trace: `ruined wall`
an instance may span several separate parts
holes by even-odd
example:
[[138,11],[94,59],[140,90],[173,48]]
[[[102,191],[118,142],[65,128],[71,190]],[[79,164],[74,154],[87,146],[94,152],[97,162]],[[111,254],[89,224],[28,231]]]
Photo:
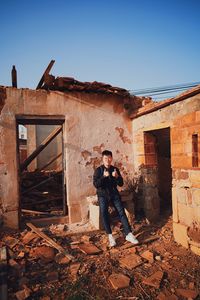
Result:
[[67,202],[70,222],[77,222],[86,220],[88,212],[88,205],[86,201],[86,196],[94,194],[95,190],[92,184],[93,169],[101,163],[101,151],[105,149],[110,149],[113,151],[114,159],[119,167],[125,172],[133,169],[132,154],[132,146],[131,141],[132,133],[131,122],[124,114],[122,100],[117,97],[102,94],[70,93],[66,94],[59,92],[48,92],[39,90],[35,91],[24,89],[7,88],[5,103],[1,112],[0,119],[0,182],[1,186],[0,195],[0,213],[3,213],[5,224],[14,227],[18,227],[18,211],[19,203],[18,180],[18,165],[16,153],[16,115],[58,116],[60,115],[65,116],[63,135],[64,143],[65,171],[65,180],[67,188]]
[[[173,220],[173,228],[175,240],[179,243],[186,247],[191,247],[192,251],[200,254],[200,239],[198,238],[200,231],[200,94],[168,106],[151,113],[141,116],[133,120],[133,132],[134,162],[136,169],[145,169],[145,162],[144,132],[169,127],[170,129],[171,153],[172,181],[172,198]],[[150,177],[147,181],[147,187],[144,183],[144,203],[153,210],[153,205],[152,196],[150,204],[147,198],[145,200],[145,193],[149,195],[149,190],[146,189],[153,187],[155,191],[157,188],[157,180]],[[199,158],[198,167],[193,167],[192,137],[195,133],[198,137],[198,154]]]

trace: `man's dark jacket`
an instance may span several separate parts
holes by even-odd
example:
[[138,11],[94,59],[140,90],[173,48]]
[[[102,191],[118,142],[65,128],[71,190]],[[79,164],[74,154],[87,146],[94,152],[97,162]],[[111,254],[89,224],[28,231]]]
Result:
[[[117,191],[117,186],[123,186],[123,179],[118,168],[111,165],[108,170],[104,165],[102,165],[96,169],[94,173],[93,179],[93,183],[94,185],[97,190],[97,195],[99,196],[103,196],[105,197],[114,194],[119,194],[118,189]],[[118,174],[118,178],[113,177],[112,174],[112,173],[115,169],[116,170]],[[104,172],[104,170],[108,171],[110,175],[108,176],[110,177],[105,177],[103,176]]]

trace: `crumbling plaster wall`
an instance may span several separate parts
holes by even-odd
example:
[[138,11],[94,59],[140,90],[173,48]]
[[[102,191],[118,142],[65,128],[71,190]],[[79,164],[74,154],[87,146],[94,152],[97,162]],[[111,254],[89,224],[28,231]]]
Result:
[[[145,167],[144,138],[144,131],[153,130],[170,127],[171,152],[172,182],[172,198],[173,220],[173,229],[175,240],[179,243],[186,247],[191,247],[192,251],[200,255],[200,240],[194,240],[194,234],[191,234],[192,230],[200,233],[200,168],[196,168],[192,167],[192,134],[198,134],[199,140],[198,148],[200,160],[200,94],[186,99],[163,108],[156,111],[139,117],[133,120],[132,124],[133,128],[134,165],[138,170],[143,164]],[[147,183],[146,187],[154,187],[156,190],[156,180],[146,176],[143,180]],[[153,203],[148,203],[147,206],[153,208]]]
[[86,220],[88,212],[88,205],[86,201],[86,196],[94,194],[95,190],[92,184],[92,178],[95,167],[101,163],[101,151],[105,149],[111,149],[117,164],[125,172],[130,172],[133,168],[132,142],[131,144],[132,134],[131,122],[126,116],[123,111],[123,101],[117,97],[107,95],[76,93],[48,92],[40,90],[35,90],[7,88],[5,103],[0,116],[0,181],[1,185],[0,196],[0,208],[4,218],[4,224],[13,227],[18,227],[18,220],[19,197],[18,184],[18,165],[16,151],[16,115],[21,115],[54,116],[65,115],[65,119],[63,136],[64,142],[65,172],[65,178],[67,190],[67,201],[69,212],[69,218],[70,222],[77,222]]

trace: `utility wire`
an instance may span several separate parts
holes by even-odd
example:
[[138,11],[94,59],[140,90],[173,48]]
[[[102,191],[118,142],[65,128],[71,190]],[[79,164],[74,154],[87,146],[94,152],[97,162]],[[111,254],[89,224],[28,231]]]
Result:
[[[150,96],[154,96],[155,94],[155,96],[165,94],[173,93],[176,91],[174,90],[170,90],[168,91],[158,92],[160,91],[150,94],[148,93],[149,98]],[[185,90],[188,88],[184,88],[180,89],[176,89],[177,92],[181,90]]]
[[150,88],[134,90],[130,90],[131,94],[137,95],[146,94],[152,94],[152,95],[159,92],[166,92],[171,91],[171,92],[185,89],[189,88],[194,87],[200,84],[200,82],[194,82],[192,83],[178,84],[170,86],[166,86],[160,87]]

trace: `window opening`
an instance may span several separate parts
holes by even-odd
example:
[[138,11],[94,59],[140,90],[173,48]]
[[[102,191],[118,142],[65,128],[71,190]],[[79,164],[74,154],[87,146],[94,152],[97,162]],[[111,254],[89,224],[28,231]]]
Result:
[[198,134],[193,134],[192,137],[192,167],[198,167]]

